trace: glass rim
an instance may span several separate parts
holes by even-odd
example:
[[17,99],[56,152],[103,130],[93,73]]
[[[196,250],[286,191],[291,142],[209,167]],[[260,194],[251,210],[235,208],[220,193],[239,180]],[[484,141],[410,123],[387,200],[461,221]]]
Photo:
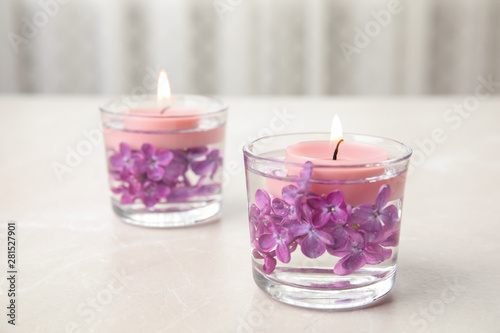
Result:
[[[99,110],[103,113],[119,116],[151,119],[171,118],[200,117],[205,117],[217,115],[225,113],[229,107],[227,103],[217,97],[211,96],[188,94],[176,94],[171,96],[172,99],[203,99],[208,102],[212,102],[215,106],[208,109],[214,109],[210,111],[196,114],[191,113],[187,113],[184,115],[151,115],[129,114],[124,113],[124,111],[111,110],[109,105],[112,105],[112,103],[124,100],[124,97],[116,97],[99,106]],[[129,110],[138,109],[141,103],[149,101],[156,101],[156,95],[151,94],[147,94],[142,96],[140,101],[136,103],[138,105],[134,107],[125,106]],[[129,97],[133,95],[125,95]],[[204,109],[201,106],[200,109]]]
[[[329,169],[336,168],[351,168],[355,167],[359,168],[378,167],[386,166],[399,163],[410,158],[413,152],[412,148],[405,144],[396,140],[379,136],[351,133],[344,133],[344,135],[349,135],[368,138],[374,138],[389,141],[398,144],[406,150],[404,154],[395,158],[390,159],[379,162],[363,163],[350,163],[339,165],[330,165],[313,163],[313,168]],[[260,137],[244,145],[242,149],[245,157],[249,157],[258,160],[281,164],[282,165],[300,167],[305,167],[307,162],[305,163],[286,162],[286,161],[274,158],[260,156],[250,150],[251,146],[260,140],[271,138],[302,135],[330,135],[330,132],[296,132],[294,133],[277,134]]]

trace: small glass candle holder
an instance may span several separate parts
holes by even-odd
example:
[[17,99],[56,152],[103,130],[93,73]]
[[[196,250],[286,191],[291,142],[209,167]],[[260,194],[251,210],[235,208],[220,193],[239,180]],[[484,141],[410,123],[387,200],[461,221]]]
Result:
[[339,149],[337,160],[332,160],[332,147],[329,141],[330,133],[299,133],[264,137],[247,144],[244,148],[249,214],[250,237],[254,280],[258,286],[271,297],[282,302],[302,307],[322,309],[343,309],[365,306],[379,299],[390,291],[395,281],[396,268],[404,191],[407,171],[412,152],[410,148],[396,141],[384,138],[354,134],[345,134]]
[[107,159],[112,206],[116,214],[124,221],[136,225],[152,227],[180,227],[212,221],[218,218],[221,208],[221,193],[223,157],[225,141],[225,126],[227,114],[227,105],[214,98],[190,95],[175,95],[166,102],[159,103],[156,96],[141,97],[139,102],[124,98],[112,100],[100,108]]

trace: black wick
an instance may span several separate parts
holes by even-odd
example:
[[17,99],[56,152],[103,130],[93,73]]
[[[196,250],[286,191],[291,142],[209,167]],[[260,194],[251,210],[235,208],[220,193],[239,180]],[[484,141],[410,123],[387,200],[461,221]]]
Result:
[[162,114],[170,108],[170,106],[167,106],[161,110],[160,113],[161,114]]
[[333,156],[333,160],[337,160],[338,148],[339,150],[340,143],[344,141],[342,138],[340,141],[339,139],[339,141],[334,152]]

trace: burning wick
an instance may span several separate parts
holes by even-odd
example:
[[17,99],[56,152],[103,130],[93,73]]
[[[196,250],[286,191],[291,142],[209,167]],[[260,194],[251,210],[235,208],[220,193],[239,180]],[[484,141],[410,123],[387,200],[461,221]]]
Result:
[[342,132],[343,134],[342,128],[339,117],[335,115],[332,120],[331,130],[330,141],[330,146],[333,146],[336,141],[338,140],[333,156],[333,160],[337,160],[337,156],[340,143],[343,141],[342,136]]
[[333,160],[337,160],[338,148],[339,150],[340,143],[344,141],[342,138],[337,144],[333,155]]

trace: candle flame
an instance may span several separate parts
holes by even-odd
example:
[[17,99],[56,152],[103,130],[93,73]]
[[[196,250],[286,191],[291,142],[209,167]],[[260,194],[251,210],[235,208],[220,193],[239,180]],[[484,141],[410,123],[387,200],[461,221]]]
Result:
[[335,115],[332,121],[331,129],[330,144],[330,145],[335,146],[339,140],[340,141],[343,137],[343,132],[341,124],[339,117]]
[[158,76],[157,95],[157,101],[159,102],[169,100],[171,96],[171,90],[169,80],[166,72],[163,68]]

